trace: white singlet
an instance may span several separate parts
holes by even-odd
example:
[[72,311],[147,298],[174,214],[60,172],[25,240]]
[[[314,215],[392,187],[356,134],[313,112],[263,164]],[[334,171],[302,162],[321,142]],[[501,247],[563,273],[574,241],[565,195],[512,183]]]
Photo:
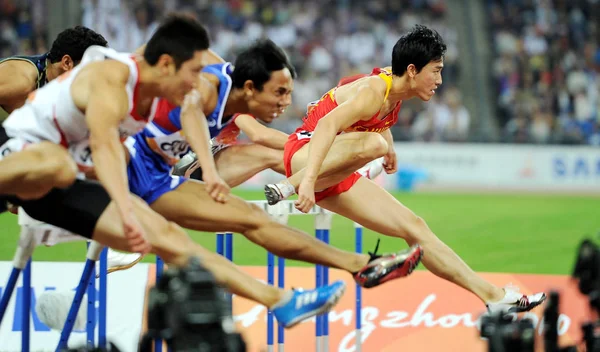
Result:
[[[75,106],[71,93],[72,83],[79,72],[89,63],[104,60],[115,60],[126,64],[129,68],[129,77],[125,88],[129,99],[128,115],[119,126],[119,131],[122,139],[140,131],[153,118],[158,100],[155,98],[148,118],[144,118],[137,113],[134,99],[137,94],[138,84],[138,68],[137,63],[131,54],[119,53],[111,49],[99,46],[91,46],[85,52],[81,62],[77,67],[54,80],[32,94],[24,106],[14,111],[3,124],[9,138],[20,140],[23,144],[47,141],[62,145],[67,148],[71,146],[85,144],[89,139],[89,130],[84,113]],[[17,141],[9,141],[12,145],[8,153],[17,151],[23,148]]]

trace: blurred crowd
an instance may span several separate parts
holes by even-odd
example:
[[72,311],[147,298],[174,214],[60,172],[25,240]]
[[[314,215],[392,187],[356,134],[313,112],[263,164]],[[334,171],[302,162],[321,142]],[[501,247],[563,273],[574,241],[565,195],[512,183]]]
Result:
[[[466,140],[469,126],[469,114],[460,101],[460,93],[451,87],[458,74],[457,35],[447,20],[445,0],[379,0],[366,2],[358,0],[198,0],[162,0],[154,1],[86,0],[84,4],[83,24],[104,34],[111,46],[118,50],[130,50],[140,45],[150,37],[162,15],[174,10],[192,13],[209,28],[212,40],[212,48],[227,60],[234,61],[237,53],[254,40],[267,36],[286,50],[298,72],[294,87],[293,104],[274,124],[276,128],[290,132],[298,126],[308,103],[318,99],[344,76],[370,72],[372,68],[390,65],[392,48],[401,34],[417,23],[425,24],[439,31],[449,45],[443,74],[446,84],[439,90],[434,103],[426,105],[416,102],[407,103],[401,114],[401,122],[393,129],[397,139],[406,140]],[[453,91],[446,96],[446,90]]]
[[31,55],[41,53],[48,51],[46,12],[47,1],[37,0],[0,0],[0,58],[17,54],[24,55]]
[[[292,105],[274,126],[290,133],[299,124],[309,102],[317,99],[346,75],[370,72],[373,67],[390,65],[392,47],[401,34],[419,22],[440,31],[448,46],[443,75],[444,83],[432,101],[426,104],[414,99],[405,103],[393,132],[397,140],[448,141],[468,141],[472,117],[462,102],[461,93],[456,87],[459,75],[457,31],[448,18],[447,2],[443,0],[103,0],[82,0],[82,24],[101,33],[117,51],[132,51],[147,41],[164,15],[175,10],[193,13],[209,28],[214,50],[228,60],[234,60],[237,53],[254,39],[268,37],[286,49],[298,71]],[[493,71],[498,83],[498,111],[505,141],[514,142],[590,142],[597,138],[599,104],[596,74],[600,57],[596,51],[594,15],[590,8],[596,0],[564,0],[560,1],[528,0],[490,0],[491,27],[498,31],[494,38],[494,50],[498,52]],[[48,2],[44,0],[0,0],[0,48],[2,55],[43,53],[49,45],[46,28]]]
[[497,88],[497,99],[499,123],[502,128],[504,141],[517,143],[600,144],[600,27],[600,0],[489,0],[490,21],[496,58],[492,68]]

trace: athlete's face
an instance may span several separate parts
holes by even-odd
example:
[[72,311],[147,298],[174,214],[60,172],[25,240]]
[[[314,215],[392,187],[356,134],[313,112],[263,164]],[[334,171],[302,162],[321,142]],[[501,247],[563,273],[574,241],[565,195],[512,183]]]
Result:
[[202,51],[196,51],[192,58],[182,63],[178,70],[175,69],[174,63],[169,64],[168,75],[168,82],[165,86],[165,98],[173,104],[180,105],[182,104],[185,96],[191,89],[195,87],[200,71],[205,67],[205,57],[207,54],[207,50]]
[[293,80],[290,72],[287,68],[277,71],[273,71],[269,80],[265,83],[260,91],[254,88],[252,82],[248,81],[244,88],[246,92],[247,100],[250,114],[264,122],[269,123],[283,113],[286,108],[291,104],[291,96],[293,89]]
[[408,71],[410,76],[412,77],[411,87],[419,98],[424,101],[429,101],[435,93],[435,91],[442,83],[442,78],[441,74],[443,67],[443,60],[437,61],[430,61],[420,72],[416,73],[416,69],[413,65],[409,65]]
[[46,72],[46,78],[48,82],[51,81],[64,73],[69,71],[74,68],[76,64],[69,55],[63,55],[60,61],[54,63],[50,63],[47,67]]

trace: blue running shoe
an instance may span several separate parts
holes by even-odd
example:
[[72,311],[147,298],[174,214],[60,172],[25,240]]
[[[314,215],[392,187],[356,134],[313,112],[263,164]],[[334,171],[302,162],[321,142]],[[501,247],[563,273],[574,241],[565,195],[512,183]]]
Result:
[[283,299],[272,308],[273,313],[279,323],[286,328],[290,328],[304,320],[316,315],[328,312],[338,301],[346,290],[346,284],[342,281],[336,281],[330,285],[317,288],[317,289],[305,291],[294,291],[290,292],[289,296]]

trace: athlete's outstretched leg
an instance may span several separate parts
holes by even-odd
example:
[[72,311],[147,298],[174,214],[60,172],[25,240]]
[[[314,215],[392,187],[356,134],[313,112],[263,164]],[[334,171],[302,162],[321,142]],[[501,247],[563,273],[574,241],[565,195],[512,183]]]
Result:
[[225,204],[214,202],[204,188],[204,184],[192,180],[184,183],[173,191],[164,194],[151,205],[153,209],[170,220],[186,228],[202,231],[218,232],[227,231],[241,233],[250,240],[278,256],[338,268],[354,274],[355,279],[365,287],[372,287],[391,279],[408,275],[419,262],[422,252],[420,247],[415,247],[410,250],[379,257],[344,251],[328,245],[303,232],[281,224],[273,220],[261,209],[232,195]]
[[[236,145],[227,146],[214,154],[215,164],[221,178],[231,187],[235,187],[246,181],[258,173],[267,169],[271,169],[281,174],[285,174],[283,163],[283,150],[278,150],[255,144],[240,144]],[[202,170],[196,160],[194,153],[189,153],[174,167],[173,175],[185,176],[197,180],[202,180]]]
[[174,190],[164,194],[151,205],[152,209],[159,213],[167,219],[189,229],[212,232],[227,231],[241,233],[253,242],[267,249],[276,255],[292,259],[307,261],[345,270],[349,272],[357,272],[367,264],[369,256],[344,251],[331,247],[307,234],[279,223],[270,218],[262,209],[233,195],[229,196],[226,203],[215,203],[206,191],[203,183],[193,180],[188,180]]
[[[425,221],[403,205],[395,198],[382,188],[370,180],[361,178],[351,189],[344,193],[327,198],[319,202],[320,206],[359,223],[365,227],[385,235],[403,238],[410,245],[418,243],[424,248],[425,254],[423,261],[424,265],[433,273],[466,289],[478,296],[484,303],[497,302],[503,299],[507,293],[502,289],[486,281],[477,274],[451,249],[438,238],[427,225]],[[529,305],[522,310],[530,309],[541,303],[546,296],[541,295],[529,297]],[[515,300],[521,299],[520,294]]]
[[7,154],[11,151],[6,151],[7,155],[0,161],[0,194],[7,195],[15,195],[22,199],[35,199],[40,197],[47,193],[53,188],[63,188],[68,186],[74,182],[77,171],[77,166],[66,150],[61,146],[48,142],[42,142],[28,146],[25,150]]
[[[284,292],[263,284],[240,271],[229,261],[223,257],[205,249],[191,240],[184,230],[175,224],[166,220],[154,212],[142,201],[134,198],[134,210],[136,215],[143,227],[155,253],[168,263],[178,266],[184,266],[188,263],[190,256],[199,256],[204,264],[213,274],[218,282],[228,288],[234,293],[263,304],[269,308],[282,299]],[[116,205],[112,202],[102,214],[98,221],[93,235],[93,239],[103,244],[119,250],[128,250],[125,240],[122,234],[122,227]]]

